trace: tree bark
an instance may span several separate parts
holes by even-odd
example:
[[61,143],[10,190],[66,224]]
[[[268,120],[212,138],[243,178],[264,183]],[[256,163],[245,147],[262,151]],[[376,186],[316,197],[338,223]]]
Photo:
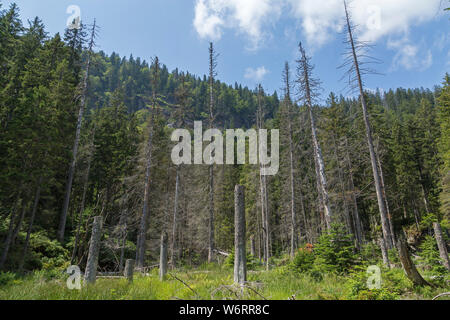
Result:
[[[215,244],[214,215],[215,208],[214,205],[214,166],[211,164],[209,167],[209,225],[208,232],[209,230],[208,239],[208,263],[211,263],[213,261]],[[214,48],[212,41],[209,48],[209,89],[210,93],[209,110],[209,128],[213,130],[214,116],[214,86],[215,76],[216,60]]]
[[161,281],[165,280],[165,279],[167,272],[167,260],[168,256],[167,252],[168,236],[166,232],[164,231],[161,236],[160,258],[159,275]]
[[85,279],[86,283],[90,284],[94,284],[96,280],[97,269],[98,265],[98,259],[100,250],[102,230],[103,224],[103,218],[100,216],[94,217],[91,237],[88,257],[86,267],[85,275]]
[[404,236],[401,232],[397,237],[397,248],[399,253],[399,257],[406,275],[415,285],[420,286],[431,285],[426,281],[425,281],[416,268],[411,259],[407,243]]
[[246,233],[245,210],[245,192],[243,186],[237,185],[235,188],[235,250],[234,273],[234,282],[237,284],[243,284],[247,281],[246,274],[247,273],[246,266]]
[[381,249],[382,254],[383,262],[385,266],[390,268],[390,263],[388,255],[388,251],[383,237],[382,236],[379,240],[379,245]]
[[439,250],[440,256],[445,267],[450,271],[450,263],[446,244],[444,240],[442,231],[441,226],[438,222],[434,222],[433,225],[436,240]]
[[177,222],[178,208],[179,188],[180,176],[180,166],[177,166],[176,171],[176,183],[175,187],[174,206],[173,218],[172,233],[171,254],[171,264],[172,268],[176,268],[176,260],[175,256],[176,246]]
[[[269,222],[268,201],[267,182],[266,177],[263,173],[263,167],[260,163],[259,172],[260,187],[261,209],[262,240],[263,254],[263,260],[267,270],[269,270],[270,248],[270,237]],[[257,119],[257,123],[258,129],[263,129],[264,119],[263,108],[261,98],[262,100],[262,88],[259,84],[258,91],[258,102]]]
[[[380,175],[381,187],[383,195],[385,201],[387,216],[392,239],[392,244],[396,243],[395,236],[394,228],[388,200],[386,193],[386,189],[385,187],[384,176],[382,166],[379,154],[379,141],[377,141],[376,152],[377,161],[379,169]],[[392,246],[387,248],[392,249]]]
[[254,257],[256,252],[255,249],[255,238],[253,234],[250,239],[250,254]]
[[359,239],[360,244],[362,244],[364,240],[364,236],[362,224],[359,213],[356,195],[356,191],[354,183],[353,173],[353,169],[349,153],[348,141],[346,137],[345,139],[346,155],[346,159],[349,171],[349,175],[350,187],[352,191],[352,200],[354,209],[352,212],[353,217],[354,227],[356,231],[357,238]]
[[124,275],[130,283],[133,282],[133,278],[134,268],[135,261],[131,259],[127,259],[126,262],[125,266]]

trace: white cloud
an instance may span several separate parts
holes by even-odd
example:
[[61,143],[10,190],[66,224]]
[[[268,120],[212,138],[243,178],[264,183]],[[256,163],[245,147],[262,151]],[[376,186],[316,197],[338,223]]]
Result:
[[239,33],[245,34],[248,37],[249,43],[248,49],[257,49],[263,40],[270,36],[270,32],[265,31],[266,26],[278,20],[281,13],[281,6],[284,0],[196,0],[195,11],[194,26],[200,37],[212,40],[216,40],[220,39],[225,28],[234,29]]
[[[285,13],[290,17],[298,20],[299,26],[310,45],[320,47],[342,30],[344,13],[342,0],[196,0],[194,25],[200,37],[216,40],[220,39],[225,28],[234,29],[248,37],[252,48],[257,48],[270,34],[270,27]],[[356,0],[348,2],[354,23],[359,26],[361,40],[375,41],[386,35],[406,33],[409,27],[432,19],[437,16],[440,11],[440,0]]]
[[400,67],[410,70],[417,69],[422,71],[427,69],[431,66],[433,62],[433,58],[431,50],[426,50],[425,54],[421,52],[420,48],[424,46],[424,44],[417,44],[415,45],[410,42],[407,35],[399,40],[389,40],[387,44],[388,48],[397,51],[395,55],[392,63],[391,70],[396,70]]
[[265,75],[269,73],[269,71],[263,66],[262,66],[255,69],[251,68],[250,67],[246,69],[244,77],[247,79],[253,80],[256,83],[262,81]]

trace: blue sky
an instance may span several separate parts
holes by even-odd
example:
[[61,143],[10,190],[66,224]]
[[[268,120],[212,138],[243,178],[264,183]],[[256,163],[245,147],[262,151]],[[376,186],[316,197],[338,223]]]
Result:
[[[315,76],[321,80],[325,98],[331,90],[346,95],[345,83],[340,80],[344,71],[336,69],[341,63],[344,50],[343,37],[341,33],[343,8],[341,0],[109,0],[16,0],[24,20],[39,16],[51,34],[64,31],[69,14],[65,11],[71,5],[77,5],[81,10],[81,17],[84,23],[91,23],[95,17],[101,28],[97,49],[110,53],[114,51],[123,56],[133,55],[148,60],[156,54],[171,71],[176,67],[201,76],[207,72],[208,41],[213,40],[219,53],[218,78],[228,84],[241,83],[252,88],[260,81],[269,92],[281,88],[281,71],[285,61],[289,61],[294,72],[298,41],[303,41],[316,66]],[[440,84],[446,71],[450,71],[450,15],[442,12],[443,3],[439,0],[354,0],[351,4],[351,13],[359,28],[359,37],[372,41],[375,47],[371,55],[382,60],[383,64],[375,67],[384,76],[366,76],[366,84],[368,88],[429,87]],[[13,1],[0,1],[6,6]]]

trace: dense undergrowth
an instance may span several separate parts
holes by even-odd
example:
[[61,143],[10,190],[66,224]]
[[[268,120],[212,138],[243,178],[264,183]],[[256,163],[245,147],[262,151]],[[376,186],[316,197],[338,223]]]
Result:
[[[335,225],[330,233],[322,235],[316,246],[308,244],[299,249],[293,259],[286,255],[272,257],[270,261],[270,270],[266,272],[263,263],[249,254],[247,259],[248,275],[248,286],[242,291],[233,286],[233,253],[221,263],[205,264],[195,267],[186,266],[170,271],[165,281],[159,281],[158,269],[154,269],[145,276],[137,274],[132,285],[124,279],[98,279],[95,285],[84,287],[80,290],[68,290],[66,283],[68,275],[64,272],[68,263],[62,263],[56,258],[50,259],[43,265],[41,270],[20,276],[13,273],[0,273],[0,299],[35,299],[126,300],[143,300],[198,299],[202,300],[221,299],[328,300],[387,300],[410,299],[431,299],[441,293],[450,291],[450,275],[439,261],[439,255],[433,239],[426,237],[420,247],[420,256],[414,259],[421,273],[433,286],[427,287],[414,287],[404,274],[395,251],[390,252],[391,269],[383,266],[378,246],[372,243],[366,244],[359,252],[355,252],[352,240],[339,225]],[[381,273],[381,285],[379,289],[368,289],[368,278],[371,274],[366,271],[369,266],[379,266]]]

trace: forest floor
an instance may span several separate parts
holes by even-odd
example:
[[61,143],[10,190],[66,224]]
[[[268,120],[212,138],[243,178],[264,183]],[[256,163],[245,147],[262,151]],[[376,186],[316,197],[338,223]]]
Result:
[[[436,287],[413,287],[401,269],[383,270],[382,275],[382,289],[368,290],[366,282],[365,272],[361,271],[346,275],[325,274],[320,276],[289,271],[285,268],[276,268],[270,271],[248,271],[248,285],[243,292],[232,285],[233,277],[231,269],[216,265],[207,265],[198,269],[173,271],[168,274],[166,281],[159,281],[157,268],[147,275],[135,275],[134,281],[130,284],[126,279],[98,279],[95,285],[84,287],[80,290],[68,290],[66,283],[67,277],[50,277],[44,272],[37,272],[24,277],[17,277],[8,281],[0,282],[0,300],[159,300],[214,300],[235,299],[258,300],[363,300],[429,300],[441,293],[450,292],[449,277],[440,280]],[[443,297],[439,299],[450,299],[450,297]]]

